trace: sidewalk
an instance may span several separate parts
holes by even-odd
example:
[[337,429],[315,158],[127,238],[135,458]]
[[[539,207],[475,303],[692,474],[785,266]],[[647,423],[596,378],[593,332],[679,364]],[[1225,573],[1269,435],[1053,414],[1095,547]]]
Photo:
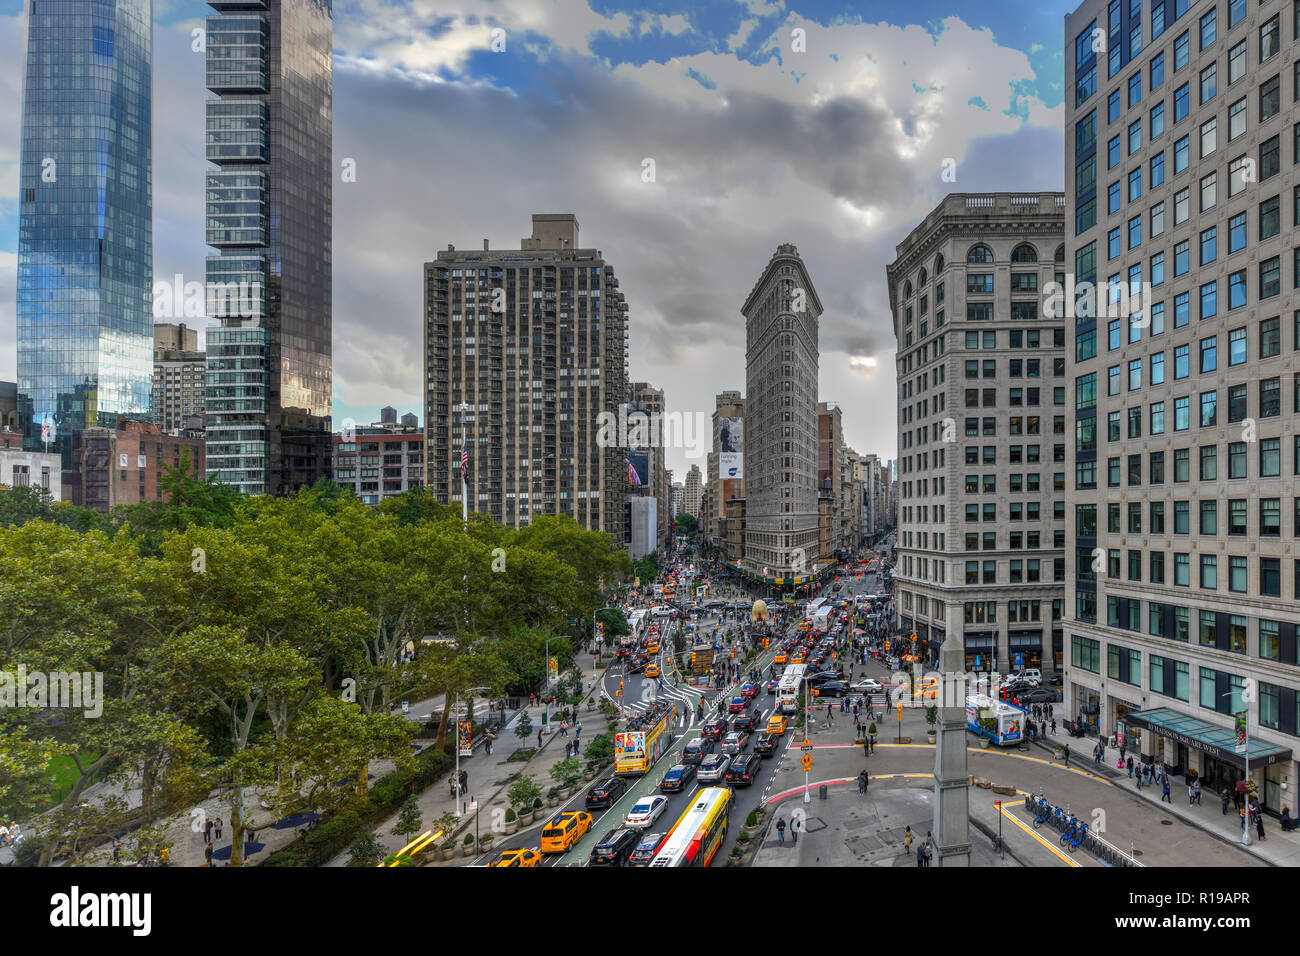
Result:
[[[1049,752],[1059,743],[1069,743],[1071,751],[1071,765],[1086,770],[1150,804],[1159,804],[1159,811],[1168,813],[1197,828],[1228,843],[1240,846],[1242,837],[1241,818],[1231,803],[1226,815],[1222,813],[1219,795],[1204,790],[1201,806],[1188,806],[1187,786],[1182,777],[1170,778],[1170,803],[1162,800],[1162,786],[1157,782],[1142,787],[1140,792],[1126,770],[1118,770],[1119,748],[1107,747],[1100,763],[1094,761],[1091,750],[1098,743],[1097,738],[1075,738],[1060,733],[1046,742],[1038,741],[1034,746]],[[1248,851],[1268,865],[1293,867],[1300,866],[1300,832],[1282,833],[1278,819],[1266,816],[1264,821],[1265,839],[1261,844],[1252,832],[1252,843]]]
[[[521,748],[536,748],[544,706],[526,707],[513,717],[495,741],[493,755],[489,757],[481,742],[476,744],[474,757],[460,757],[460,767],[468,773],[468,795],[462,799],[462,810],[469,802],[478,801],[477,813],[465,812],[453,840],[459,854],[445,865],[467,862],[459,852],[464,833],[474,833],[477,822],[479,836],[496,831],[497,836],[503,835],[501,824],[507,807],[506,791],[516,776],[530,773],[541,790],[544,803],[546,792],[557,783],[550,775],[551,768],[564,759],[565,743],[575,739],[584,744],[605,731],[606,719],[598,709],[589,712],[580,704],[577,720],[583,724],[580,738],[575,738],[575,728],[570,726],[568,739],[561,737],[558,721],[547,723],[542,746],[528,761],[509,761],[510,754]],[[418,795],[423,830],[431,830],[436,819],[444,813],[455,812],[456,803],[445,780],[440,780]],[[392,853],[409,843],[409,838],[392,833],[399,816],[395,814],[376,827],[375,837]],[[584,689],[590,695],[605,667],[597,669],[592,655],[580,652],[575,662],[582,675]],[[521,714],[527,712],[534,731],[523,741],[513,733]],[[349,855],[347,850],[328,862],[331,867],[346,866]],[[518,832],[542,826],[540,820]]]

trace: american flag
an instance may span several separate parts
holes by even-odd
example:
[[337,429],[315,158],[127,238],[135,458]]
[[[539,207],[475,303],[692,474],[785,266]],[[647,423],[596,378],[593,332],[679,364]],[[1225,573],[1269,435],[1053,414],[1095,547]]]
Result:
[[463,449],[460,461],[460,473],[463,480],[467,475],[469,463],[468,449]]

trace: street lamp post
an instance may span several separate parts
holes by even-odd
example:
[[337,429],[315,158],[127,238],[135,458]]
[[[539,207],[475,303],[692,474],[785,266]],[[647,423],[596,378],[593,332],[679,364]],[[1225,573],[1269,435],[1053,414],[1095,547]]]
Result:
[[[460,755],[459,734],[457,726],[455,747],[456,757],[455,763],[456,797],[456,809],[455,813],[458,819],[462,816],[462,789],[460,785]],[[460,710],[460,691],[456,690],[453,711],[453,717],[458,723]],[[487,690],[486,687],[466,688],[466,693],[476,693]],[[471,734],[472,732],[472,715],[466,714],[467,718],[471,720]]]

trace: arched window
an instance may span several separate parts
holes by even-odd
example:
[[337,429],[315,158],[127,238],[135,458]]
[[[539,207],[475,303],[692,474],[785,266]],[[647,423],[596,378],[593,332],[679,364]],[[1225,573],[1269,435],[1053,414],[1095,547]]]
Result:
[[1065,262],[1065,248],[1063,244],[1057,247],[1054,258],[1056,262]]
[[977,244],[970,249],[967,258],[968,263],[984,264],[989,263],[993,263],[994,260],[992,252],[988,247],[982,244]]
[[1013,250],[1011,260],[1014,263],[1034,263],[1038,261],[1037,253],[1034,247],[1028,244],[1020,244]]
[[913,288],[910,280],[905,282],[904,291],[904,298],[910,298],[913,294]]
[[943,255],[939,254],[936,258],[934,266],[934,271],[938,274],[942,272],[945,267],[945,261]]
[[922,267],[919,274],[918,286],[923,287],[926,285],[928,277],[926,269]]

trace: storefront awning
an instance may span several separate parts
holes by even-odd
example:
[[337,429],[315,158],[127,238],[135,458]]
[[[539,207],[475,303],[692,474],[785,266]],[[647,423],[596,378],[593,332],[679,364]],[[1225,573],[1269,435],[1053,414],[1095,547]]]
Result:
[[[1204,752],[1218,760],[1244,769],[1247,754],[1237,754],[1235,733],[1231,727],[1222,727],[1164,707],[1150,710],[1129,712],[1126,720],[1136,726],[1175,740],[1184,745]],[[1255,737],[1247,737],[1249,763],[1254,766],[1269,765],[1291,759],[1291,750],[1273,745]]]

